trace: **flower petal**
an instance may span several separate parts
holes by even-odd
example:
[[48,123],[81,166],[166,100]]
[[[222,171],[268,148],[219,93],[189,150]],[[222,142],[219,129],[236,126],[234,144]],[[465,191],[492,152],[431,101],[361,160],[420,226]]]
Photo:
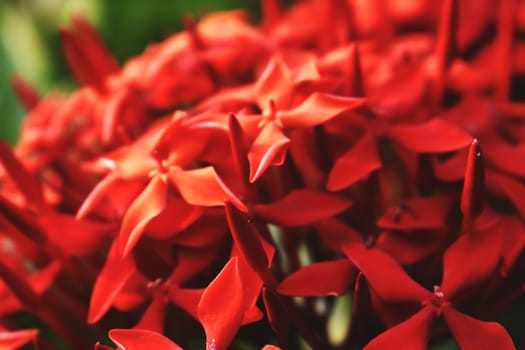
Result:
[[39,244],[43,245],[47,244],[47,235],[43,228],[36,222],[36,218],[26,210],[24,210],[12,203],[3,196],[0,196],[0,213],[1,221],[5,220],[16,228],[27,237]]
[[442,11],[439,22],[435,51],[433,57],[434,61],[434,65],[432,73],[433,77],[430,89],[432,99],[436,106],[442,105],[443,94],[445,89],[446,77],[446,69],[451,63],[454,56],[458,54],[457,40],[458,24],[458,1],[454,0],[447,0],[443,2]]
[[443,309],[443,316],[453,336],[462,350],[491,350],[495,349],[502,350],[514,350],[515,348],[512,340],[507,332],[500,324],[493,322],[486,322],[475,319],[456,310],[450,306]]
[[433,167],[436,178],[442,181],[458,181],[464,178],[465,172],[468,149],[464,149],[456,152],[445,160],[441,162],[437,157],[433,157]]
[[426,306],[407,320],[387,330],[368,343],[363,350],[403,349],[410,350],[423,350],[427,349],[430,327],[434,317],[434,312],[431,307]]
[[247,211],[246,206],[242,202],[220,179],[212,166],[190,170],[173,169],[169,172],[169,176],[174,185],[177,187],[181,195],[187,203],[199,206],[223,206],[225,201],[230,201],[243,211]]
[[323,242],[325,244],[333,250],[341,252],[346,243],[355,242],[360,244],[364,243],[362,236],[355,230],[338,219],[334,218],[330,218],[315,223],[314,226],[319,233],[319,237]]
[[12,331],[0,331],[0,348],[6,350],[14,350],[19,348],[31,341],[35,341],[39,333],[38,329],[24,329],[26,330]]
[[176,196],[172,196],[168,201],[165,208],[159,214],[150,220],[147,226],[147,232],[148,236],[158,239],[169,239],[184,231],[200,218],[201,218],[204,211],[204,208],[188,204],[183,198]]
[[129,254],[136,244],[142,235],[148,223],[163,211],[166,206],[168,193],[168,186],[164,181],[161,176],[154,176],[144,190],[135,200],[131,205],[123,218],[119,236],[120,250],[124,257]]
[[464,131],[455,125],[441,118],[435,118],[419,124],[407,125],[398,125],[392,126],[387,130],[388,135],[398,143],[408,149],[417,153],[437,153],[458,150],[468,146],[472,141],[472,137]]
[[115,241],[110,251],[105,264],[98,276],[93,288],[88,315],[88,323],[92,324],[98,322],[110,308],[114,300],[125,285],[128,280],[132,277],[136,269],[135,263],[133,255],[129,255],[121,257],[118,250],[118,241]]
[[303,187],[315,189],[321,189],[326,181],[327,175],[321,164],[323,164],[326,158],[326,156],[319,146],[318,140],[316,136],[316,129],[312,128],[313,129],[295,129],[290,134],[291,141],[289,151],[290,156],[293,163],[303,182]]
[[[45,293],[55,280],[57,276],[62,270],[62,266],[57,262],[52,262],[42,269],[28,276],[27,281],[36,296],[41,296]],[[11,293],[7,288],[8,288],[6,284],[2,285],[0,282],[0,295],[2,298],[2,302],[0,308],[0,313],[5,314],[17,312],[30,306],[30,304],[25,303],[19,298],[15,296],[15,293]]]
[[79,82],[85,84],[92,85],[102,90],[104,89],[104,79],[109,75],[119,70],[119,66],[115,58],[111,55],[94,29],[82,16],[73,16],[73,30],[62,30],[61,33],[65,56],[69,65]]
[[212,244],[216,244],[222,240],[227,233],[227,224],[222,211],[221,208],[217,208],[217,211],[212,212],[209,210],[204,211],[199,220],[198,220],[182,231],[171,237],[173,239],[173,243],[188,247],[204,247]]
[[277,109],[287,108],[291,102],[292,92],[292,76],[290,71],[280,56],[274,56],[269,62],[255,85],[254,95],[258,105],[264,113],[270,109],[270,101],[274,102]]
[[317,92],[313,92],[303,103],[292,109],[284,111],[278,111],[277,116],[285,128],[304,128],[311,127],[322,124],[327,121],[346,111],[358,108],[364,105],[366,100],[362,98],[346,97]]
[[5,168],[11,178],[25,197],[26,201],[34,203],[38,205],[42,204],[44,200],[42,188],[36,176],[35,176],[28,171],[22,163],[14,154],[10,147],[0,140],[0,162]]
[[347,292],[351,284],[352,278],[355,276],[353,264],[347,259],[341,259],[333,261],[314,263],[306,266],[286,277],[277,287],[277,293],[289,296],[327,296],[329,295],[340,296]]
[[[261,10],[264,26],[270,27],[281,18],[281,15],[283,11],[282,5],[279,0],[262,0],[261,3]],[[265,350],[270,350],[269,348]],[[267,345],[270,346],[272,345]]]
[[283,133],[280,127],[274,122],[268,122],[263,128],[253,143],[248,154],[248,158],[250,165],[250,182],[255,182],[267,169],[270,165],[280,165],[284,163],[286,153],[290,141]]
[[391,256],[377,249],[367,249],[363,244],[355,243],[347,243],[344,248],[344,252],[355,265],[365,276],[371,286],[383,300],[391,302],[421,302],[433,296],[433,294],[414,281]]
[[26,276],[13,269],[8,263],[9,262],[2,259],[0,262],[0,279],[5,283],[7,287],[25,307],[33,310],[37,309],[40,302],[39,296],[29,283]]
[[504,171],[519,177],[525,177],[525,163],[517,160],[525,158],[525,146],[522,142],[514,147],[503,142],[494,142],[484,149],[483,152],[487,160],[496,167]]
[[371,134],[365,134],[358,142],[335,161],[334,165],[329,174],[326,188],[330,191],[338,191],[346,188],[357,182],[366,178],[375,170],[381,168],[382,164],[378,154],[377,144],[377,140],[375,136]]
[[244,181],[248,180],[249,174],[249,165],[247,157],[248,149],[248,143],[246,135],[243,130],[239,121],[234,115],[230,115],[228,122],[229,138],[233,161],[240,178]]
[[493,191],[498,194],[510,200],[522,217],[525,217],[525,186],[523,182],[516,179],[505,174],[500,173],[493,171],[487,173],[487,186],[488,190]]
[[484,171],[483,159],[480,146],[478,140],[474,139],[470,147],[468,155],[467,162],[464,184],[461,199],[461,209],[464,216],[464,220],[470,220],[480,215],[483,209],[484,201]]
[[269,259],[263,247],[259,233],[257,229],[245,214],[241,212],[228,202],[225,204],[226,216],[230,230],[235,242],[237,243],[243,256],[253,269],[259,273],[266,282],[273,282],[273,277],[269,273]]
[[[253,269],[249,263],[242,254],[238,245],[234,244],[231,252],[231,256],[238,256],[238,261],[239,271],[241,278],[241,282],[244,287],[244,309],[246,310],[243,318],[242,325],[255,322],[263,318],[263,315],[261,311],[256,305],[264,283],[262,278],[257,271]],[[267,249],[269,254],[268,259],[271,265],[271,260],[273,259],[274,249],[270,244],[265,244],[271,249]]]
[[97,342],[96,344],[95,342],[94,350],[114,350],[114,348],[104,345],[99,342]]
[[101,249],[107,241],[109,236],[113,229],[113,225],[89,220],[79,220],[72,216],[53,212],[50,212],[37,217],[37,221],[46,231],[48,239],[54,244],[60,248],[66,256],[84,256],[92,254]]
[[261,350],[282,350],[281,348],[273,345],[267,344],[269,345],[265,345]]
[[134,329],[148,330],[154,332],[163,333],[164,329],[165,316],[166,310],[166,302],[163,297],[155,296],[153,300],[150,304],[142,314],[140,321],[134,326]]
[[347,96],[365,97],[365,90],[363,78],[363,72],[360,55],[359,48],[356,42],[350,47],[349,58],[349,65],[346,72],[345,92]]
[[41,98],[37,90],[36,90],[25,80],[19,75],[16,75],[11,78],[11,86],[13,90],[16,95],[18,100],[25,109],[26,111],[30,111],[37,106]]
[[507,276],[510,270],[514,267],[517,260],[525,249],[525,226],[520,218],[515,217],[504,218],[505,232],[503,247],[502,258],[503,260],[501,268],[503,276]]
[[290,192],[284,198],[269,204],[258,204],[253,206],[253,211],[259,216],[273,223],[285,226],[303,226],[308,225],[320,220],[332,217],[347,209],[351,206],[351,201],[337,195],[306,189],[297,189]]
[[156,159],[157,162],[167,161],[169,165],[176,165],[185,168],[200,158],[208,146],[211,138],[216,134],[227,136],[224,127],[214,119],[210,118],[203,120],[198,119],[194,122],[189,121],[185,112],[176,112],[172,120],[168,126],[163,129],[152,148],[146,148],[151,151],[152,159]]
[[423,260],[423,259],[428,258],[434,254],[439,254],[447,248],[450,238],[443,230],[426,230],[417,232],[413,234],[403,234],[393,231],[386,231],[379,235],[376,241],[376,246],[390,255],[402,265],[412,265]]
[[447,250],[444,255],[443,262],[443,278],[441,288],[446,297],[450,299],[453,295],[459,291],[479,284],[489,277],[500,265],[503,246],[504,229],[506,228],[498,218],[488,218],[489,222],[483,223],[483,228],[479,228],[480,224],[480,220],[484,220],[485,216],[481,216],[474,224],[473,228],[474,232],[468,232],[459,237]]
[[403,231],[408,231],[424,229],[447,229],[447,217],[452,209],[453,197],[446,195],[440,195],[426,198],[418,198],[410,199],[394,207],[390,207],[377,222],[377,226],[384,229],[398,230]]
[[182,348],[166,337],[161,334],[152,331],[140,329],[113,329],[109,331],[109,338],[118,346],[119,350],[147,350],[151,349],[174,350],[183,350]]
[[198,305],[198,313],[199,319],[205,330],[206,334],[206,349],[213,350],[226,350],[235,336],[242,322],[244,314],[244,301],[243,288],[239,271],[237,258],[233,257],[205,290]]
[[272,329],[280,338],[288,334],[290,327],[290,316],[283,307],[282,303],[279,298],[279,295],[273,291],[267,288],[263,288],[262,295],[268,321],[269,324]]
[[80,206],[77,212],[76,216],[78,219],[82,219],[86,217],[89,213],[93,211],[96,206],[100,203],[109,190],[116,185],[119,181],[118,175],[115,173],[110,173],[105,177],[97,183],[97,184],[86,197],[83,202]]
[[198,305],[203,293],[204,289],[193,289],[179,288],[173,285],[170,289],[169,292],[170,301],[185,311],[195,319],[198,320]]
[[253,101],[253,89],[252,85],[240,85],[242,86],[226,87],[216,92],[216,93],[205,99],[197,106],[197,110],[203,110],[226,111],[230,112],[240,109]]

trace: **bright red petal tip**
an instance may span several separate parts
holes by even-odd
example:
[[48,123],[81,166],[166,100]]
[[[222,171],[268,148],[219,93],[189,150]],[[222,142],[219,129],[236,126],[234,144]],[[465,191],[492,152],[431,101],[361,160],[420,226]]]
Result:
[[242,322],[245,311],[244,308],[244,298],[243,287],[241,283],[237,258],[235,257],[229,261],[218,275],[209,285],[205,290],[198,305],[198,315],[206,333],[206,350],[226,350],[235,336]]
[[183,350],[182,348],[166,337],[158,333],[152,331],[139,329],[113,329],[109,331],[109,337],[119,348],[119,350],[147,350],[151,349],[174,350]]

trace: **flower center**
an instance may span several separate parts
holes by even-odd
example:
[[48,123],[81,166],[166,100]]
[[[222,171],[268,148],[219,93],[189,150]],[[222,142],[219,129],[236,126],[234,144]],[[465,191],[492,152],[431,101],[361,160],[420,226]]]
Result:
[[265,113],[263,113],[262,118],[258,124],[258,127],[261,128],[265,126],[268,122],[275,122],[280,126],[282,127],[282,123],[280,121],[277,117],[277,108],[274,100],[270,98],[269,105],[269,112]]
[[441,287],[436,285],[435,287],[434,285],[434,295],[429,302],[430,302],[435,309],[436,313],[437,316],[441,316],[443,306],[444,306],[450,303],[445,299],[445,296],[441,288]]
[[439,299],[440,303],[444,300],[444,294],[442,290],[441,291],[441,287],[436,285],[435,287],[434,285],[434,294],[438,301]]
[[163,160],[158,162],[158,164],[157,168],[151,170],[148,175],[151,179],[152,178],[156,176],[160,176],[161,180],[165,183],[169,182],[168,181],[168,172],[172,169],[176,167],[177,166],[171,166],[168,161],[169,160]]

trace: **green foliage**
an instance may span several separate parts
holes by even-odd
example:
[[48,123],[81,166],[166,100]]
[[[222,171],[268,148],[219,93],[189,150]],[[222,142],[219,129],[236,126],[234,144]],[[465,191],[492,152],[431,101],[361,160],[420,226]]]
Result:
[[8,141],[9,143],[13,143],[16,141],[17,129],[22,118],[23,112],[16,100],[14,95],[10,88],[8,77],[9,73],[11,70],[11,66],[2,43],[0,43],[0,139]]

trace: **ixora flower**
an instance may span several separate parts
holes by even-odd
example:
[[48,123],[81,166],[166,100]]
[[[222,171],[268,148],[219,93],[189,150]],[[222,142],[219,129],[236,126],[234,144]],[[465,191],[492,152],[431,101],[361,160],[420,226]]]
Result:
[[524,339],[497,320],[525,297],[525,199],[525,97],[523,90],[524,5],[517,1],[442,0],[432,1],[304,0],[285,7],[277,0],[261,0],[262,23],[254,24],[243,10],[209,14],[198,20],[185,18],[185,30],[148,47],[142,54],[119,65],[92,26],[79,15],[61,32],[65,56],[81,87],[67,96],[56,93],[41,95],[20,78],[13,79],[13,87],[28,112],[15,147],[0,145],[0,349],[35,348],[44,349],[252,349],[410,349],[445,348],[510,350],[525,347]]

